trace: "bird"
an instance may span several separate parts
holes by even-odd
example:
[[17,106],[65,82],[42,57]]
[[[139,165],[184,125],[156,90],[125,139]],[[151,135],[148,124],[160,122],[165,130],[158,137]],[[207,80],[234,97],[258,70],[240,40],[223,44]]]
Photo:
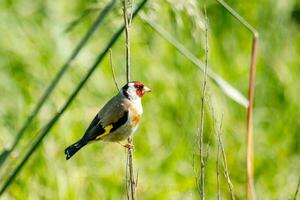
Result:
[[70,159],[73,155],[86,145],[94,141],[101,141],[116,142],[120,144],[126,148],[133,148],[133,144],[122,144],[121,141],[126,139],[130,136],[136,131],[141,119],[143,113],[143,109],[141,100],[144,94],[149,92],[152,90],[146,86],[142,82],[136,81],[131,81],[124,85],[118,93],[117,95],[110,99],[96,115],[86,130],[84,134],[81,139],[76,142],[65,149],[66,160]]

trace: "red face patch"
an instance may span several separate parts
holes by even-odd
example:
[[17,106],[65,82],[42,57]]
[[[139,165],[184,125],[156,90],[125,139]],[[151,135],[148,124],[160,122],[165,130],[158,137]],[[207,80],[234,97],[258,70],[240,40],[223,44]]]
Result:
[[143,95],[143,91],[142,90],[138,90],[137,88],[136,93],[139,97],[142,97]]
[[136,89],[136,94],[140,97],[144,96],[143,95],[143,92],[144,84],[139,82],[135,82],[134,85],[134,86]]

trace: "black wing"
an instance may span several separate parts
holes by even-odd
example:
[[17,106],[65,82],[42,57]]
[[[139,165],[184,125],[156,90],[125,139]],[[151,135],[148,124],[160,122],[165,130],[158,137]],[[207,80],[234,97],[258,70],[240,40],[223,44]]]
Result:
[[128,111],[124,112],[123,118],[122,116],[117,122],[113,123],[112,124],[113,127],[112,128],[110,132],[113,132],[114,131],[126,123],[128,119]]
[[[84,135],[82,139],[83,141],[87,143],[91,141],[96,140],[96,138],[104,134],[106,130],[105,131],[105,127],[102,126],[101,121],[98,115],[99,114],[97,114],[89,126]],[[109,125],[113,126],[112,127],[110,130],[111,133],[126,123],[128,119],[128,111],[126,111],[121,118],[117,121]]]

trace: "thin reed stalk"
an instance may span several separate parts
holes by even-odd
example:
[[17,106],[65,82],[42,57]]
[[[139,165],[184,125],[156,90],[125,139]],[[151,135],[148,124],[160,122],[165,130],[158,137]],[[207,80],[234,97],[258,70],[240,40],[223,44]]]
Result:
[[201,182],[200,191],[201,199],[204,200],[205,198],[205,161],[203,147],[204,124],[205,113],[204,110],[206,98],[207,75],[208,61],[208,22],[206,10],[206,7],[204,7],[205,19],[205,65],[204,70],[203,87],[201,101],[201,110],[200,125],[199,142],[200,170],[200,184]]
[[250,72],[249,81],[248,104],[247,108],[246,129],[246,141],[247,145],[246,150],[246,163],[247,161],[246,168],[246,188],[247,200],[251,200],[255,199],[254,178],[254,171],[253,166],[254,160],[253,155],[254,157],[253,136],[253,114],[254,92],[255,73],[256,65],[257,47],[258,39],[259,35],[257,31],[244,19],[233,9],[226,3],[222,0],[216,0],[221,5],[234,17],[244,26],[252,33],[252,49],[251,53]]
[[[132,16],[132,11],[130,15],[128,13],[128,1],[126,0],[122,0],[123,8],[123,15],[125,27],[125,44],[126,64],[126,77],[127,83],[130,82],[131,78],[130,76],[131,72],[131,68],[130,47],[130,28]],[[134,177],[133,154],[133,148],[128,148],[128,155],[127,153],[128,160],[126,167],[129,171],[129,180],[126,180],[126,184],[130,183],[129,184],[130,187],[127,186],[127,198],[130,196],[131,200],[135,200],[136,198],[136,189],[137,185]],[[133,139],[131,135],[128,139],[128,144],[133,145]],[[128,190],[128,188],[130,188],[130,193]],[[130,195],[128,195],[129,192]],[[131,7],[133,6],[132,4]]]
[[221,196],[220,187],[220,162],[221,150],[219,142],[218,141],[217,150],[217,155],[216,166],[217,182],[217,200],[220,200]]
[[230,191],[231,197],[232,200],[235,200],[235,196],[234,187],[231,181],[230,176],[229,170],[228,168],[226,156],[225,149],[223,143],[221,133],[222,135],[223,114],[222,116],[219,129],[217,131],[216,129],[218,144],[218,148],[220,148],[222,157],[222,163],[224,174],[226,180]]

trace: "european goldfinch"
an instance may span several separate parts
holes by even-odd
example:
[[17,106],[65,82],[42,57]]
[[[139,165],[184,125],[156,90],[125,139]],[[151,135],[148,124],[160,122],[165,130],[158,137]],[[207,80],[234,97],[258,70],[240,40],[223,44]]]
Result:
[[[143,111],[141,100],[144,94],[151,91],[151,90],[142,83],[140,82],[134,81],[126,84],[119,92],[119,93],[106,103],[106,104],[98,113],[94,118],[81,139],[75,143],[65,149],[66,158],[67,160],[73,156],[80,149],[87,144],[93,141],[101,140],[120,143],[120,141],[127,139],[131,134],[135,132],[140,122]],[[130,144],[125,144],[124,147],[131,148]]]

